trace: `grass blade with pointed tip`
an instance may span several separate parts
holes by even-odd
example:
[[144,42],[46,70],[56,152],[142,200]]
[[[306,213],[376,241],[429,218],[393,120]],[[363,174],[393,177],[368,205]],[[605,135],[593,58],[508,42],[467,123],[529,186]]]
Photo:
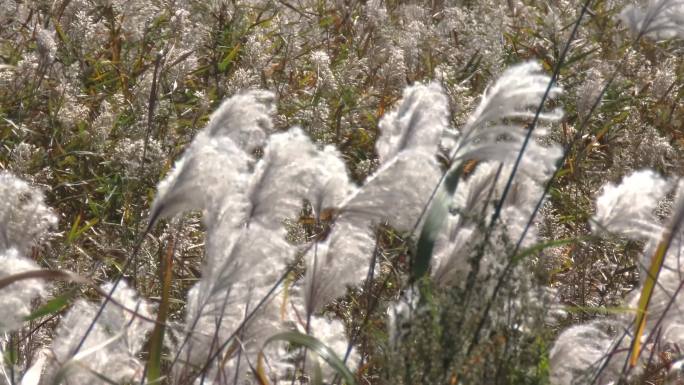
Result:
[[263,352],[259,352],[257,359],[257,365],[255,370],[254,371],[255,376],[257,380],[260,385],[270,385],[270,383],[265,373],[264,364],[264,356]]
[[289,332],[284,332],[276,334],[268,338],[264,343],[264,347],[270,343],[276,341],[283,341],[307,347],[310,351],[314,352],[325,361],[345,380],[348,385],[355,385],[356,383],[353,375],[343,362],[330,348],[314,337],[297,332],[293,331]]
[[635,367],[641,352],[641,337],[643,334],[646,323],[648,307],[661,269],[663,264],[665,255],[670,243],[672,236],[671,232],[666,231],[660,241],[652,259],[651,264],[640,295],[638,305],[636,310],[637,312],[635,323],[635,331],[630,358],[630,366]]
[[175,246],[175,241],[171,237],[164,254],[160,266],[160,278],[162,282],[162,288],[161,299],[156,320],[156,323],[149,340],[149,355],[147,365],[147,377],[148,383],[152,383],[159,382],[162,376],[161,371],[161,360],[166,320],[168,315],[171,284],[173,276],[173,257]]
[[641,338],[645,329],[649,305],[656,283],[664,262],[667,251],[669,248],[675,235],[679,233],[682,221],[684,218],[684,199],[680,199],[677,210],[669,227],[663,233],[660,241],[652,258],[650,266],[639,299],[636,311],[637,315],[635,321],[635,332],[632,344],[629,363],[631,367],[635,367],[641,353]]
[[68,281],[86,284],[90,284],[90,281],[73,273],[62,270],[53,270],[42,269],[38,270],[34,270],[26,271],[8,276],[0,279],[0,290],[18,281],[29,279],[36,279],[57,280]]
[[69,301],[76,293],[75,291],[71,291],[56,297],[50,300],[42,306],[40,307],[24,318],[25,321],[31,321],[44,316],[47,315],[59,312],[68,306]]
[[225,72],[234,61],[238,55],[239,52],[241,48],[241,44],[237,43],[225,56],[218,64],[218,68],[219,72]]
[[433,199],[426,217],[425,223],[422,229],[417,243],[415,255],[411,268],[411,277],[410,282],[415,282],[424,276],[427,272],[430,265],[436,239],[443,225],[448,213],[449,207],[449,203],[455,192],[464,169],[463,163],[462,163],[448,171],[442,184]]
[[553,240],[539,243],[532,246],[513,256],[511,260],[514,264],[522,260],[526,257],[532,255],[536,253],[544,250],[548,248],[562,246],[569,244],[573,244],[591,238],[589,237],[574,237],[572,238]]
[[310,385],[323,385],[323,375],[321,365],[319,359],[311,351],[307,351],[307,355],[309,356],[310,361],[313,368],[310,380]]

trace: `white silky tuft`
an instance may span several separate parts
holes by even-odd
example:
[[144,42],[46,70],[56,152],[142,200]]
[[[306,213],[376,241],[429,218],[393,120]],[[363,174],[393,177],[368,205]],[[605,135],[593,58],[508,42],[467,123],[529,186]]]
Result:
[[[246,176],[243,192],[236,188],[216,202],[215,214],[209,213],[213,219],[208,223],[206,247],[207,254],[202,280],[191,290],[186,321],[187,332],[194,337],[179,353],[188,360],[200,362],[210,354],[209,346],[214,336],[226,339],[251,309],[266,293],[294,258],[297,249],[285,240],[286,233],[283,220],[296,217],[306,199],[314,205],[317,211],[334,207],[352,190],[345,166],[337,150],[331,147],[319,149],[301,129],[295,127],[286,132],[271,135],[265,147],[263,157],[254,167],[254,172]],[[274,311],[262,310],[247,324],[241,340],[241,350],[253,362],[264,339],[279,326]],[[227,373],[239,369],[239,378],[248,373],[249,365],[234,360],[222,370]],[[226,177],[215,184],[216,195],[227,187],[239,186]],[[242,178],[245,173],[236,173],[235,178]],[[247,343],[251,338],[255,343]]]
[[[527,62],[508,68],[493,85],[486,90],[478,106],[469,119],[458,143],[452,153],[452,159],[459,160],[494,160],[510,164],[517,158],[527,132],[523,126],[522,121],[534,118],[551,79],[536,62]],[[555,161],[562,155],[559,145],[543,146],[536,141],[545,134],[544,124],[559,121],[562,116],[562,111],[558,109],[548,112],[539,112],[538,123],[529,141],[520,165],[520,171],[528,174],[536,180],[545,180],[555,169]],[[561,88],[554,85],[549,89],[548,98],[554,98],[562,92]]]
[[[222,301],[216,301],[206,304],[201,297],[202,288],[197,284],[188,294],[188,310],[186,318],[186,328],[183,333],[189,335],[189,339],[179,354],[181,359],[193,365],[202,366],[215,350],[219,341],[223,342],[236,331],[238,327],[261,299],[267,294],[268,286],[256,287],[250,284],[238,283],[230,287],[229,294],[222,295]],[[239,378],[238,383],[242,383],[252,376],[250,364],[256,362],[258,354],[267,338],[285,329],[280,316],[280,303],[273,298],[265,303],[244,326],[229,349],[234,353],[222,360],[214,360],[209,369],[208,378],[219,376],[230,379]],[[174,374],[177,380],[181,380],[187,369],[178,367]]]
[[33,245],[47,235],[50,230],[56,226],[57,218],[52,209],[45,204],[43,194],[38,190],[11,173],[4,171],[0,171],[0,251],[4,249],[16,248],[18,252],[25,253]]
[[[263,145],[272,128],[270,115],[274,110],[274,97],[272,93],[264,91],[251,91],[228,98],[211,117],[206,127],[196,137],[175,166],[173,171],[158,185],[158,192],[151,209],[149,226],[151,227],[159,218],[173,216],[188,210],[198,209],[219,212],[227,209],[227,205],[235,206],[234,201],[241,207],[245,204],[236,193],[243,193],[249,173],[249,166],[252,161],[251,152]],[[233,210],[240,210],[240,207],[229,207]]]
[[[207,214],[204,219],[207,224],[214,223],[223,211],[246,212],[248,203],[244,196],[249,174],[247,155],[236,146],[230,139],[222,138],[212,138],[200,133],[186,152],[166,178],[159,182],[157,196],[152,206],[150,217],[150,225],[158,218],[175,216],[180,213],[191,210],[202,210]],[[235,216],[238,221],[240,216]]]
[[442,174],[438,164],[433,156],[417,151],[407,151],[395,157],[384,165],[368,178],[365,184],[349,197],[342,205],[342,213],[352,218],[361,226],[363,222],[379,224],[386,221],[395,228],[401,231],[409,231],[418,226],[416,222],[428,201]]
[[638,7],[633,4],[628,5],[620,14],[620,19],[625,22],[635,36],[648,36],[657,40],[664,40],[677,37],[684,38],[684,0],[648,0],[644,6]]
[[[560,335],[551,351],[551,379],[553,384],[566,384],[583,383],[591,379],[598,367],[604,366],[597,383],[609,383],[619,378],[631,347],[631,337],[622,337],[623,332],[634,329],[634,312],[620,312],[599,323],[575,326],[565,331]],[[657,204],[671,188],[671,183],[650,170],[642,170],[625,177],[619,185],[607,184],[597,202],[597,213],[595,217],[601,226],[609,231],[623,234],[638,240],[646,238],[649,242],[643,257],[643,266],[649,266],[656,244],[669,230],[659,225],[653,212]],[[684,344],[684,323],[681,316],[684,309],[681,298],[681,284],[684,279],[684,269],[682,265],[683,247],[681,233],[673,237],[649,301],[648,311],[641,341],[650,341],[645,343],[637,365],[628,378],[637,378],[643,369],[652,363],[652,358],[668,351],[673,346]],[[638,309],[642,288],[633,291],[625,301],[628,308]],[[615,332],[608,336],[606,324]],[[647,272],[643,272],[642,287],[644,283]]]
[[211,116],[205,131],[209,137],[228,137],[237,144],[240,148],[249,153],[264,145],[266,139],[273,129],[271,116],[275,111],[275,96],[272,92],[260,90],[251,90],[236,95],[224,101],[218,109]]
[[[541,65],[536,62],[527,62],[507,68],[492,86],[485,91],[478,106],[469,119],[464,132],[466,136],[475,129],[482,128],[487,124],[506,118],[533,118],[550,81],[550,77],[542,72]],[[543,120],[557,120],[563,115],[559,109],[548,113],[543,113],[538,117]],[[552,86],[548,96],[552,98],[560,94],[562,90],[557,86]]]
[[[0,278],[6,278],[10,276],[28,271],[40,269],[39,265],[24,256],[32,246],[48,235],[49,231],[57,225],[57,218],[52,209],[45,204],[43,194],[38,190],[19,178],[8,172],[0,170]],[[17,281],[0,290],[0,307],[4,313],[0,320],[0,332],[8,332],[21,328],[25,317],[29,315],[32,309],[32,301],[47,294],[47,285],[43,279],[26,279]]]
[[594,231],[605,230],[623,235],[636,240],[651,239],[658,236],[662,229],[654,213],[659,201],[665,197],[671,186],[667,181],[651,170],[641,170],[626,176],[619,185],[609,183],[604,186],[601,194],[596,201],[597,208],[594,220],[598,226],[594,225]]
[[407,150],[415,150],[431,154],[436,154],[444,130],[447,126],[448,112],[448,101],[441,86],[435,82],[425,85],[418,83],[405,89],[403,93],[403,97],[397,108],[384,115],[379,124],[379,128],[381,133],[376,143],[377,152],[381,165],[401,152]]
[[[595,373],[605,362],[613,348],[614,337],[607,334],[604,330],[605,326],[598,322],[574,326],[561,333],[550,352],[550,380],[553,385],[563,385],[582,384],[591,382]],[[616,373],[610,365],[599,378],[598,384],[607,384],[612,383],[609,379],[614,377]],[[613,356],[610,362],[617,365],[624,362],[624,354],[621,358]]]
[[[27,279],[15,282],[0,291],[0,309],[3,309],[3,314],[0,318],[0,332],[6,332],[18,329],[22,326],[25,317],[29,315],[32,308],[31,304],[33,299],[47,295],[45,281],[41,279]],[[0,278],[5,278],[9,276],[28,271],[34,270],[38,270],[39,266],[34,262],[20,255],[19,251],[15,248],[11,248],[0,252]]]
[[[60,379],[70,384],[87,385],[100,381],[96,374],[102,375],[118,383],[129,382],[139,382],[143,375],[144,365],[137,357],[147,338],[147,334],[153,327],[151,306],[145,301],[138,298],[135,290],[130,288],[122,280],[112,295],[118,305],[108,302],[79,352],[74,357],[74,352],[90,323],[95,317],[100,305],[82,300],[77,301],[61,321],[50,349],[52,356],[41,382],[47,384]],[[113,285],[109,283],[102,286],[103,291],[109,293]],[[131,313],[132,310],[148,320]],[[124,306],[128,311],[122,309],[119,305]]]
[[347,286],[351,286],[360,282],[366,277],[369,266],[369,262],[374,248],[374,237],[369,227],[358,226],[357,224],[342,217],[335,223],[333,232],[327,241],[313,246],[306,255],[307,271],[305,278],[305,300],[307,313],[311,314],[321,310],[323,306],[332,300],[345,294]]
[[358,284],[366,277],[374,248],[374,236],[371,231],[372,227],[386,222],[391,226],[401,231],[410,231],[420,226],[417,222],[442,174],[435,158],[442,135],[447,127],[448,103],[443,90],[439,85],[434,83],[427,85],[418,84],[406,89],[398,107],[387,114],[379,124],[381,133],[376,146],[382,166],[369,177],[362,186],[349,193],[339,206],[339,215],[333,226],[333,234],[326,241],[311,248],[307,254],[307,270],[305,278],[305,301],[308,314],[319,311],[329,301],[344,294],[347,286]]
[[250,222],[257,222],[266,228],[282,227],[282,220],[295,216],[301,208],[304,200],[314,201],[323,200],[324,204],[333,204],[340,200],[340,196],[350,190],[350,184],[344,165],[337,152],[330,148],[319,150],[301,129],[295,127],[286,132],[273,135],[270,139],[263,158],[257,165],[255,175],[250,183],[248,194],[251,204],[251,211],[247,219]]

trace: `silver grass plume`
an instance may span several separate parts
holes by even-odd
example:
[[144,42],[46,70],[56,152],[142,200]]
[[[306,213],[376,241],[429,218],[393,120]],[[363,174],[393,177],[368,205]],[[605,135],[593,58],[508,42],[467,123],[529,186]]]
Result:
[[[207,222],[206,260],[202,279],[190,293],[186,322],[186,333],[190,333],[191,339],[179,353],[189,362],[200,362],[211,353],[211,342],[215,337],[222,341],[230,335],[268,290],[295,255],[296,248],[286,242],[283,221],[296,215],[306,199],[324,208],[338,204],[351,188],[344,164],[337,151],[330,147],[320,149],[297,127],[286,132],[272,135],[264,149],[264,156],[254,167],[254,172],[236,176],[244,181],[242,189],[232,189],[230,194],[219,194],[229,181],[226,177],[215,186],[207,186],[204,190],[215,191],[208,195],[214,203],[206,209],[213,220]],[[242,332],[239,360],[255,360],[261,342],[276,329],[277,312],[269,310],[275,306],[268,304],[246,326]],[[231,364],[242,369],[235,375],[244,376],[250,366],[233,360]],[[265,321],[268,327],[259,327]],[[219,369],[212,367],[212,373]]]
[[305,275],[305,307],[307,315],[315,313],[332,300],[345,294],[347,286],[352,286],[363,281],[367,274],[370,257],[374,249],[374,237],[370,229],[361,227],[355,223],[342,217],[337,220],[334,226],[334,231],[327,240],[316,244],[310,249],[306,256],[307,268]]
[[394,157],[400,152],[406,149],[419,150],[428,154],[436,154],[442,134],[447,122],[448,102],[443,90],[437,83],[431,83],[427,85],[418,84],[404,89],[403,96],[397,108],[385,114],[379,124],[380,134],[376,143],[376,148],[380,162],[384,163]]
[[[3,315],[0,319],[0,332],[5,332],[15,330],[21,328],[25,317],[30,314],[32,307],[32,300],[36,298],[45,296],[47,293],[47,286],[44,280],[40,279],[29,279],[15,282],[8,286],[0,290],[0,306],[3,310]],[[27,271],[36,270],[40,268],[36,263],[22,256],[17,249],[11,248],[0,251],[0,278],[4,278],[13,275]]]
[[[265,144],[261,134],[271,127],[268,105],[261,105],[267,93],[254,91],[248,94],[256,97],[239,95],[230,99],[213,115],[207,127],[195,139],[174,172],[161,184],[155,207],[165,207],[161,210],[153,210],[153,219],[157,212],[169,215],[189,208],[202,208],[207,226],[206,257],[202,280],[189,292],[185,331],[191,339],[177,351],[188,362],[202,363],[212,352],[214,338],[223,341],[231,334],[284,270],[285,264],[293,258],[296,249],[284,240],[285,231],[282,221],[297,214],[305,198],[321,195],[315,191],[334,183],[331,174],[319,179],[320,170],[336,162],[343,164],[331,150],[320,151],[298,127],[284,133],[271,135],[265,147],[263,158],[250,168],[251,156],[246,151]],[[260,342],[267,335],[264,330],[273,331],[275,323],[269,304],[242,330],[240,359],[254,359]],[[250,366],[243,363],[240,367],[243,376]],[[267,322],[268,327],[260,328],[262,322]],[[340,178],[347,180],[346,171]],[[182,372],[176,371],[176,376],[183,376]],[[335,165],[332,169],[341,169]]]
[[[643,338],[655,343],[650,349],[666,350],[673,347],[684,346],[684,320],[681,316],[684,312],[684,297],[681,292],[684,284],[684,233],[680,223],[671,223],[669,228],[663,226],[662,234],[664,235],[672,229],[676,231],[668,248],[661,267],[649,301]],[[642,258],[643,270],[641,276],[642,288],[645,284],[646,277],[656,250],[655,243],[662,238],[661,234],[655,234],[646,247]],[[677,192],[671,222],[681,221],[684,210],[684,182],[680,181],[677,186]],[[635,290],[629,296],[626,301],[631,308],[639,308],[641,290]],[[622,322],[632,322],[631,314],[622,316]],[[642,362],[648,360],[648,354],[640,354]]]
[[368,224],[372,222],[381,223],[385,221],[400,231],[411,231],[428,200],[442,173],[439,166],[435,160],[436,153],[429,154],[418,150],[409,150],[398,154],[391,160],[382,165],[362,186],[343,203],[341,210],[345,213],[359,222],[364,221]]
[[[301,310],[305,308],[303,292],[299,284],[295,284],[290,290],[289,304],[286,309],[285,316],[285,322],[294,325],[295,330],[305,334],[311,335],[320,341],[334,352],[338,358],[344,358],[347,353],[349,345],[345,325],[340,319],[332,318],[328,315],[313,315],[307,319]],[[321,365],[322,372],[325,383],[331,383],[335,374],[330,366],[321,360],[318,360]],[[349,369],[353,371],[360,358],[356,349],[352,347],[346,364]],[[318,359],[315,355],[310,354],[306,358],[307,361],[304,367],[309,374],[313,376],[315,365],[310,361]]]
[[[467,124],[462,130],[460,139],[452,152],[451,158],[456,161],[473,159],[487,161],[491,160],[505,163],[514,161],[517,157],[527,133],[523,123],[534,118],[535,114],[551,78],[543,72],[541,66],[535,62],[526,62],[508,68],[491,87],[486,90],[478,106],[469,118]],[[560,146],[542,146],[535,140],[547,133],[543,125],[559,121],[562,116],[562,110],[557,109],[549,112],[541,112],[538,117],[538,124],[524,154],[520,167],[521,171],[530,174],[534,179],[545,180],[554,170],[554,164],[561,154]],[[554,86],[550,89],[549,97],[553,98],[561,93],[561,87]]]
[[256,148],[262,146],[272,126],[269,116],[273,109],[274,94],[264,91],[250,91],[229,98],[212,114],[207,127],[198,134],[175,166],[173,171],[159,184],[157,195],[151,209],[149,226],[151,227],[160,217],[173,216],[181,212],[194,209],[208,210],[222,205],[217,201],[222,197],[226,202],[233,201],[237,192],[244,191],[246,179],[241,176],[247,173],[252,151]]
[[663,40],[677,37],[684,38],[684,0],[647,0],[643,6],[639,7],[633,4],[629,5],[621,12],[620,17],[627,25],[635,36],[648,36],[658,40]]
[[[483,228],[487,225],[486,220],[492,217],[495,207],[495,202],[501,194],[507,182],[504,178],[495,179],[499,167],[493,162],[485,162],[478,165],[471,175],[461,181],[449,205],[449,213],[445,225],[437,237],[433,257],[432,278],[439,286],[462,285],[470,268],[469,259],[485,239]],[[543,189],[536,181],[522,173],[516,176],[510,191],[502,207],[500,220],[502,225],[495,228],[491,238],[498,240],[490,244],[490,250],[481,256],[479,275],[484,276],[503,267],[509,255],[510,250],[522,235],[528,220]],[[535,242],[535,228],[527,229],[527,234],[520,247],[527,247]],[[509,163],[501,168],[501,175],[508,175],[512,167]]]
[[481,232],[477,229],[482,227],[481,220],[489,217],[490,207],[490,194],[493,190],[498,167],[490,161],[479,165],[472,174],[466,180],[462,181],[453,198],[449,208],[453,213],[447,216],[446,223],[436,240],[432,263],[432,275],[434,282],[441,286],[464,282],[470,254],[481,239]]
[[[88,328],[100,305],[83,300],[77,301],[61,321],[49,350],[49,359],[46,370],[41,379],[41,384],[64,383],[86,385],[102,381],[101,378],[106,378],[116,383],[131,382],[140,382],[144,369],[144,363],[137,358],[153,325],[151,321],[151,306],[137,296],[135,290],[129,287],[122,281],[112,295],[113,300],[106,305],[84,345],[75,356],[73,354],[80,341],[83,329]],[[103,292],[110,293],[112,284],[102,285]]]
[[407,88],[397,108],[385,115],[379,124],[381,132],[376,147],[382,166],[367,179],[363,185],[351,193],[339,206],[339,214],[335,222],[332,235],[323,242],[311,248],[307,254],[306,291],[305,295],[307,315],[314,313],[331,300],[344,294],[347,286],[359,283],[365,276],[373,249],[375,236],[371,232],[371,226],[385,222],[401,231],[411,231],[420,215],[441,175],[441,171],[435,159],[442,134],[447,127],[448,107],[447,99],[440,85],[433,83],[428,85],[418,84]]
[[275,96],[272,92],[260,90],[251,90],[236,95],[223,102],[221,106],[211,115],[210,120],[205,130],[210,137],[225,137],[229,138],[244,151],[250,153],[264,144],[268,136],[273,130],[272,122],[270,117],[275,111]]
[[[25,257],[25,253],[34,245],[47,235],[57,222],[57,218],[53,212],[45,203],[41,192],[27,183],[8,172],[2,171],[0,175],[0,279],[16,274],[31,270],[36,270],[40,268],[35,262]],[[0,291],[0,306],[5,314],[0,319],[0,332],[5,332],[17,329],[22,326],[24,317],[30,314],[32,299],[46,295],[47,286],[44,280],[38,279],[31,279],[14,282]]]
[[[475,257],[477,265],[477,278],[491,284],[484,287],[481,295],[488,299],[494,292],[497,281],[489,278],[508,268],[512,250],[519,246],[526,247],[534,241],[534,228],[528,229],[527,222],[543,190],[541,184],[555,171],[555,162],[562,155],[558,145],[541,145],[541,139],[546,132],[544,126],[560,120],[563,112],[559,109],[537,112],[552,78],[542,72],[540,64],[529,62],[509,67],[484,93],[479,104],[466,123],[450,152],[451,168],[445,178],[458,177],[455,193],[448,191],[446,182],[441,185],[435,200],[426,220],[433,230],[421,234],[418,248],[422,241],[431,257],[433,281],[439,286],[464,285],[471,272]],[[507,176],[511,175],[513,163],[517,158],[528,133],[524,124],[536,118],[539,125],[533,133],[501,209],[497,227],[486,222],[494,214],[495,207],[508,183]],[[520,267],[511,271],[519,296],[507,304],[505,312],[517,308],[523,302],[539,302],[539,294],[522,288],[531,284],[530,274]],[[403,323],[410,319],[409,311],[412,307],[409,300],[399,304],[392,310],[391,330],[400,330]],[[552,85],[547,96],[552,98],[560,94],[561,88]],[[477,160],[474,171],[463,171],[471,166],[465,162]],[[497,314],[489,313],[490,322],[496,323]],[[528,326],[523,322],[515,327],[523,329]]]
[[597,207],[593,225],[595,233],[604,230],[623,235],[636,240],[649,240],[658,236],[663,229],[654,213],[660,200],[664,198],[666,194],[670,189],[670,183],[651,170],[641,170],[624,177],[619,185],[608,183],[603,186],[602,192],[595,203]]
[[[658,353],[678,347],[684,346],[684,297],[682,293],[682,284],[684,280],[684,244],[681,233],[671,245],[651,296],[648,308],[648,315],[644,329],[643,341],[650,340],[651,344],[645,347],[646,351],[642,353],[640,359],[642,363],[646,363],[652,350]],[[641,290],[635,290],[626,298],[627,307],[634,309],[638,308]],[[622,314],[618,321],[630,328],[633,326],[633,313]],[[642,259],[649,260],[652,253],[647,252]],[[649,274],[642,270],[642,275]]]
[[[248,195],[251,204],[247,219],[248,223],[256,222],[267,228],[282,228],[282,221],[297,214],[301,208],[303,200],[326,200],[320,204],[335,204],[340,195],[349,191],[349,183],[344,164],[338,152],[330,148],[319,150],[299,128],[295,127],[284,133],[273,135],[270,139],[263,158],[257,165],[255,173],[248,189]],[[333,198],[336,193],[338,198]]]
[[[616,355],[612,353],[617,342],[617,336],[623,330],[615,330],[611,333],[607,321],[597,321],[583,325],[573,326],[563,331],[556,341],[549,354],[550,364],[550,376],[551,384],[558,385],[586,384],[591,382],[601,368],[606,365],[599,376],[597,384],[602,385],[612,384],[619,374],[620,366],[624,361],[626,353]],[[610,357],[610,362],[606,362]]]
[[[469,268],[468,260],[478,245],[485,241],[482,230],[486,224],[481,222],[483,218],[490,218],[493,213],[493,203],[501,195],[511,171],[513,162],[518,155],[527,132],[522,124],[534,117],[551,78],[540,70],[538,63],[526,62],[509,68],[485,91],[478,106],[469,118],[450,154],[456,165],[472,159],[479,161],[472,174],[461,180],[455,193],[444,210],[450,212],[442,229],[436,240],[432,275],[440,286],[462,281]],[[501,220],[503,225],[496,228],[490,238],[499,240],[506,239],[506,244],[496,241],[493,246],[498,249],[485,253],[482,257],[480,273],[488,274],[507,257],[507,250],[514,246],[525,230],[529,216],[537,203],[533,197],[541,196],[542,189],[539,183],[544,182],[554,171],[554,162],[562,155],[558,145],[543,146],[536,140],[546,133],[543,126],[535,129],[505,202],[501,208]],[[557,121],[562,117],[562,111],[558,109],[549,112],[540,112],[539,123],[548,124]],[[558,86],[550,88],[549,96],[554,98],[562,91]],[[535,237],[530,233],[521,245],[526,246]]]
[[[350,185],[343,162],[335,149],[327,148],[320,151],[298,127],[287,132],[271,136],[262,159],[257,163],[255,171],[247,185],[244,198],[248,203],[244,211],[218,209],[222,214],[214,225],[208,229],[206,278],[202,283],[213,287],[202,289],[203,295],[212,296],[234,282],[249,281],[267,284],[274,281],[294,255],[295,249],[284,240],[285,232],[283,221],[296,215],[301,208],[304,200],[316,201],[323,209],[336,206],[350,189]],[[241,218],[237,227],[235,218]],[[228,200],[227,205],[233,204]]]
[[[182,212],[192,210],[203,210],[205,214],[204,221],[208,224],[218,222],[223,213],[244,212],[248,204],[244,196],[244,191],[247,186],[249,168],[248,164],[249,156],[237,147],[232,140],[225,138],[212,138],[200,133],[166,178],[158,183],[157,196],[152,206],[150,217],[150,226],[154,224],[157,219],[166,216],[173,216]],[[236,221],[241,219],[237,216]]]
[[[186,318],[186,328],[182,333],[190,338],[179,352],[181,360],[189,364],[174,368],[174,377],[181,382],[188,374],[187,370],[193,366],[202,366],[219,345],[235,332],[248,314],[253,311],[257,302],[266,296],[269,286],[239,282],[229,288],[228,293],[220,297],[221,301],[203,303],[201,286],[197,285],[188,293],[188,314]],[[286,330],[286,326],[282,321],[280,311],[280,302],[275,296],[265,303],[239,332],[228,348],[231,354],[226,356],[223,361],[214,362],[209,368],[206,378],[213,382],[220,378],[229,383],[238,378],[240,383],[251,375],[250,365],[255,366],[258,354],[267,338],[274,334]],[[193,326],[192,330],[186,329]]]
[[44,202],[44,198],[41,192],[7,171],[0,171],[0,250],[4,249],[15,248],[20,252],[26,252],[33,245],[49,234],[48,233],[57,223],[57,218],[53,212]]
[[[618,379],[630,348],[630,338],[621,338],[625,330],[630,330],[634,323],[634,312],[623,312],[604,321],[610,324],[613,332],[609,335],[605,333],[606,328],[597,329],[597,324],[579,325],[566,330],[559,336],[551,353],[551,364],[552,384],[571,384],[574,378],[593,374],[599,366],[605,366],[599,378],[599,383],[609,383]],[[620,185],[607,184],[597,202],[597,213],[594,219],[602,226],[595,230],[605,229],[647,242],[642,260],[642,266],[648,267],[655,250],[655,244],[667,229],[658,223],[653,213],[659,200],[671,189],[671,183],[649,170],[642,170],[625,177]],[[681,286],[684,281],[684,246],[681,229],[669,247],[649,301],[648,312],[642,338],[646,351],[640,355],[640,362],[630,376],[637,376],[653,357],[659,357],[659,353],[666,352],[672,347],[684,345],[684,324],[681,315],[684,310],[684,300],[681,296]],[[638,308],[642,290],[634,290],[625,301],[628,307],[634,309]],[[675,212],[680,212],[684,206],[684,183],[678,186],[677,208]],[[648,272],[643,271],[641,280],[643,285]],[[578,334],[586,335],[588,338],[576,338]],[[592,362],[583,356],[596,358]]]

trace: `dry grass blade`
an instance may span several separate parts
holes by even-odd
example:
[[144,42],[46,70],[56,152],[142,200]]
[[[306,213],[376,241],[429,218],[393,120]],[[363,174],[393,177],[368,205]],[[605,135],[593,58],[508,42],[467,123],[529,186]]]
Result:
[[260,385],[270,385],[268,378],[265,373],[264,364],[264,355],[261,351],[258,355],[257,361],[257,365],[254,371],[254,374],[257,380]]
[[148,383],[155,383],[159,382],[162,376],[161,359],[165,329],[165,324],[168,314],[171,285],[173,276],[173,257],[175,249],[175,242],[173,237],[169,242],[160,265],[160,277],[162,281],[162,293],[155,326],[152,332],[149,342],[149,355],[147,365],[147,379]]
[[631,349],[629,363],[632,368],[636,366],[641,353],[642,348],[641,339],[645,329],[649,304],[660,273],[662,269],[666,254],[676,234],[678,234],[684,217],[684,202],[680,200],[677,210],[672,220],[670,227],[663,232],[661,239],[652,258],[650,266],[640,295],[637,310],[637,315],[635,321],[635,332]]
[[91,285],[90,281],[71,272],[62,270],[31,270],[11,275],[0,279],[0,290],[16,282],[31,279],[41,279],[57,281],[67,281]]
[[355,385],[356,383],[353,375],[344,363],[330,348],[314,337],[297,332],[283,332],[274,335],[267,339],[264,345],[264,347],[275,341],[283,341],[298,345],[304,346],[309,349],[309,352],[314,352],[330,365],[344,380],[349,385]]
[[111,295],[100,288],[90,280],[71,272],[63,270],[54,270],[43,269],[39,270],[31,270],[11,275],[0,279],[0,290],[1,290],[16,282],[32,279],[42,279],[56,281],[64,281],[78,283],[90,286],[94,290],[108,301],[112,302],[116,306],[129,313],[144,320],[152,323],[156,323],[156,321],[146,317],[134,310],[123,305],[110,296]]

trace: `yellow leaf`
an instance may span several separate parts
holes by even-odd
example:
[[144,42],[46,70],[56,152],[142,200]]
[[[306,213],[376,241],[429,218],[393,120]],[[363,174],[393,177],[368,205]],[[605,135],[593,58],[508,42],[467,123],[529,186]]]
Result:
[[641,340],[645,327],[649,303],[653,293],[658,276],[663,264],[666,253],[672,237],[672,231],[665,231],[652,259],[650,267],[642,290],[640,296],[637,309],[637,313],[635,325],[635,331],[630,358],[630,367],[636,366],[639,357],[641,353]]

